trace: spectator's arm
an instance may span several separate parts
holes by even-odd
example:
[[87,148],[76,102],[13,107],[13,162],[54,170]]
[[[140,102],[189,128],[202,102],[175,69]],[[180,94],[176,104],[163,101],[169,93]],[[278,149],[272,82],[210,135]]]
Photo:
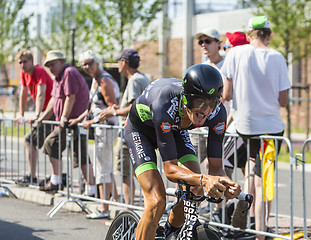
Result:
[[22,85],[21,86],[20,96],[19,103],[19,112],[21,117],[24,117],[24,113],[26,108],[28,93],[27,92],[27,87],[26,87]]
[[288,90],[284,90],[279,92],[279,96],[278,100],[281,107],[286,107],[288,103]]
[[225,80],[224,89],[222,102],[229,101],[233,98],[233,88],[232,79],[226,77]]
[[130,104],[124,108],[120,109],[118,109],[116,110],[117,116],[127,116],[131,108],[132,104],[132,103]]
[[64,101],[64,106],[62,114],[62,118],[67,118],[67,120],[71,112],[76,99],[76,95],[75,94],[71,94],[67,96],[66,95],[65,103]]
[[42,121],[43,120],[49,119],[52,116],[53,112],[53,105],[54,99],[55,98],[51,97],[47,106],[47,107],[43,113],[39,118],[39,119],[37,120],[40,124]]
[[39,116],[42,111],[45,101],[46,93],[46,84],[42,84],[37,86],[37,91],[35,107],[36,116]]
[[110,79],[106,77],[103,77],[100,82],[100,89],[101,93],[103,96],[108,107],[114,105],[112,104],[117,104],[117,102],[114,90],[114,86]]

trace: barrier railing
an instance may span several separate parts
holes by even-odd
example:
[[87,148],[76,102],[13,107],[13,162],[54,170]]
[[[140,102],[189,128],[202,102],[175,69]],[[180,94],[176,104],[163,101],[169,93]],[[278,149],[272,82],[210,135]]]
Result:
[[[271,216],[273,215],[275,219],[274,227],[275,229],[273,233],[271,232],[265,231],[262,229],[259,231],[250,228],[249,219],[246,229],[235,228],[231,225],[225,224],[225,211],[223,203],[222,216],[222,223],[216,222],[211,218],[210,224],[220,228],[229,229],[237,231],[243,231],[247,233],[256,234],[260,234],[265,236],[282,238],[283,239],[293,239],[294,233],[294,195],[293,190],[294,186],[293,167],[297,164],[296,159],[293,155],[293,149],[291,141],[287,137],[271,136],[260,136],[256,139],[260,139],[261,145],[261,149],[263,149],[263,144],[264,140],[271,139],[273,140],[275,145],[275,149],[278,149],[279,145],[278,141],[283,141],[287,145],[289,152],[289,183],[288,181],[289,190],[287,193],[289,198],[289,202],[287,204],[287,209],[289,209],[289,236],[284,236],[284,230],[282,226],[283,234],[280,230],[279,218],[281,218],[281,215],[279,211],[280,194],[279,189],[279,184],[278,151],[275,151],[275,183],[274,181],[275,189],[275,198],[271,201],[275,205],[274,214],[269,215]],[[240,136],[236,134],[227,133],[226,136],[234,138],[234,142],[233,146],[234,150],[234,163],[233,180],[238,181],[237,170],[238,157],[237,150],[237,140]],[[199,133],[195,131],[190,131],[191,134],[195,134],[199,137],[207,136],[207,133]],[[265,219],[263,218],[264,214],[264,206],[262,206],[261,225],[263,228]],[[305,238],[306,236],[306,221],[307,217],[304,209],[304,226]],[[249,159],[250,153],[249,140],[246,147],[247,151],[247,159]],[[198,154],[200,157],[200,141],[198,141]],[[303,206],[306,207],[305,200],[305,192],[302,197],[304,200]],[[264,204],[264,197],[262,194],[262,204]],[[303,181],[303,189],[305,186],[305,181]],[[304,159],[302,159],[303,165],[304,168]],[[282,198],[283,204],[284,206],[284,198]],[[262,166],[262,171],[264,170]],[[261,174],[263,175],[263,171]]]
[[[61,147],[59,145],[58,152],[59,159],[66,161],[66,167],[61,171],[67,173],[66,185],[67,185],[66,191],[57,191],[67,197],[66,201],[54,207],[49,213],[51,217],[68,201],[75,201],[79,206],[80,202],[73,199],[88,200],[99,203],[105,203],[110,205],[138,210],[143,210],[143,198],[141,189],[137,181],[133,175],[132,165],[130,163],[130,179],[134,179],[136,190],[134,196],[130,190],[130,198],[133,204],[127,204],[124,202],[123,187],[123,161],[124,155],[122,146],[123,136],[122,127],[98,124],[90,126],[95,129],[101,129],[104,136],[108,131],[112,132],[112,139],[115,139],[117,134],[121,143],[120,153],[121,163],[121,175],[119,176],[114,174],[115,181],[112,181],[112,188],[117,190],[120,198],[116,200],[112,199],[108,200],[98,198],[98,194],[94,197],[87,196],[83,195],[81,171],[74,171],[72,157],[73,145],[72,134],[70,130],[66,136],[67,142],[67,149],[66,156],[62,157]],[[14,119],[6,119],[2,118],[0,122],[0,182],[11,183],[16,183],[27,171],[27,167],[26,154],[22,136],[26,134],[26,129],[30,126],[26,124],[17,124]],[[293,239],[294,231],[294,203],[293,189],[294,185],[293,168],[297,163],[298,158],[293,156],[293,152],[292,143],[286,137],[266,136],[259,136],[262,148],[264,139],[271,139],[274,141],[276,150],[278,147],[278,140],[282,140],[287,146],[289,150],[289,190],[288,194],[289,200],[287,207],[289,208],[290,216],[289,230],[290,236],[283,236],[280,232],[279,221],[280,213],[279,204],[280,200],[279,183],[278,152],[275,150],[275,199],[272,201],[275,206],[274,213],[275,221],[274,225],[275,229],[274,233],[250,229],[249,223],[246,229],[239,229],[227,224],[210,221],[210,224],[220,227],[254,234],[258,233],[266,236],[283,238],[284,239]],[[38,179],[45,180],[51,171],[48,157],[40,151],[37,151],[37,175]],[[304,144],[301,156],[301,160],[303,168],[302,181],[303,192],[304,234],[306,240],[307,238],[307,221],[305,196],[305,172],[304,168],[305,158],[305,150],[306,146],[311,140],[309,138]],[[91,156],[91,163],[96,170],[96,152],[98,147],[98,135],[95,134],[94,144],[86,140],[86,155]],[[237,166],[237,138],[240,137],[236,134],[225,134],[234,138],[234,163],[233,180],[238,181]],[[85,135],[88,140],[88,132],[83,129],[81,124],[79,124],[78,146],[81,147],[81,136]],[[60,122],[50,121],[43,121],[44,125],[58,126]],[[202,137],[206,136],[206,133],[199,133],[190,131],[190,133]],[[81,149],[79,149],[79,169],[81,169]],[[163,174],[161,162],[159,159],[158,164],[159,171]],[[90,211],[84,204],[80,205],[83,210]],[[47,136],[46,131],[47,127],[44,127],[44,139]],[[247,147],[247,156],[249,159],[249,142]],[[110,148],[113,160],[115,158],[114,153]],[[102,150],[102,154],[106,156],[106,150]],[[89,176],[87,173],[86,179],[89,183]],[[131,180],[130,189],[134,187]],[[62,166],[60,160],[59,165],[60,170]],[[96,171],[94,171],[94,176],[96,180]],[[112,148],[116,141],[113,140]],[[112,190],[112,196],[116,193]],[[87,160],[87,170],[89,163]],[[199,152],[200,150],[200,140],[199,143]],[[106,182],[103,182],[104,187]],[[59,137],[61,140],[61,133]]]

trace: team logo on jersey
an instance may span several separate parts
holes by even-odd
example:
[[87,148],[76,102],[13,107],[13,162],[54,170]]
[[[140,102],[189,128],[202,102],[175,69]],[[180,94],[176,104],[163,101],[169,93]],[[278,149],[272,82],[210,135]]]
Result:
[[225,129],[225,122],[221,122],[217,124],[213,129],[216,133],[217,134],[219,135],[220,134],[224,133]]
[[171,125],[167,122],[162,122],[161,127],[162,131],[166,133],[170,132],[171,128]]
[[171,99],[171,104],[168,110],[167,111],[168,115],[174,120],[176,116],[176,114],[178,111],[178,106],[179,102],[178,101],[178,97],[173,97],[175,98]]

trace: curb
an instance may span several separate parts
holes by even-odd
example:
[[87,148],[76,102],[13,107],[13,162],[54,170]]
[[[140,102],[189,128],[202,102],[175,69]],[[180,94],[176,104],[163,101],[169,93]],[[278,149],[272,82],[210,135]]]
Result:
[[[40,191],[37,187],[33,186],[23,187],[17,185],[9,184],[2,184],[3,187],[7,187],[11,191],[13,192],[18,199],[35,203],[51,207],[51,209],[61,202],[68,200],[67,197],[60,193],[51,194]],[[69,201],[64,204],[61,208],[69,211],[75,212],[82,213],[86,214],[78,204],[74,201]],[[100,203],[89,201],[80,201],[87,206],[87,208],[93,212],[96,212],[100,205]],[[109,205],[110,215],[110,219],[114,219],[120,210],[122,211],[124,209],[115,206]],[[78,198],[72,199],[74,200]]]

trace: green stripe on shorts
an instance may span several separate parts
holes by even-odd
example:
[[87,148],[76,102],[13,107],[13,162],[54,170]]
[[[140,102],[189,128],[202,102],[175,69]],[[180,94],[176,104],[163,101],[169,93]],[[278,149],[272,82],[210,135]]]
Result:
[[153,162],[148,162],[144,163],[140,165],[135,169],[135,173],[137,177],[141,174],[149,170],[157,170],[157,167],[155,163]]
[[178,167],[179,166],[184,163],[189,161],[193,161],[198,162],[198,160],[197,156],[196,156],[192,154],[187,154],[189,155],[186,155],[180,158],[177,163],[178,163]]

